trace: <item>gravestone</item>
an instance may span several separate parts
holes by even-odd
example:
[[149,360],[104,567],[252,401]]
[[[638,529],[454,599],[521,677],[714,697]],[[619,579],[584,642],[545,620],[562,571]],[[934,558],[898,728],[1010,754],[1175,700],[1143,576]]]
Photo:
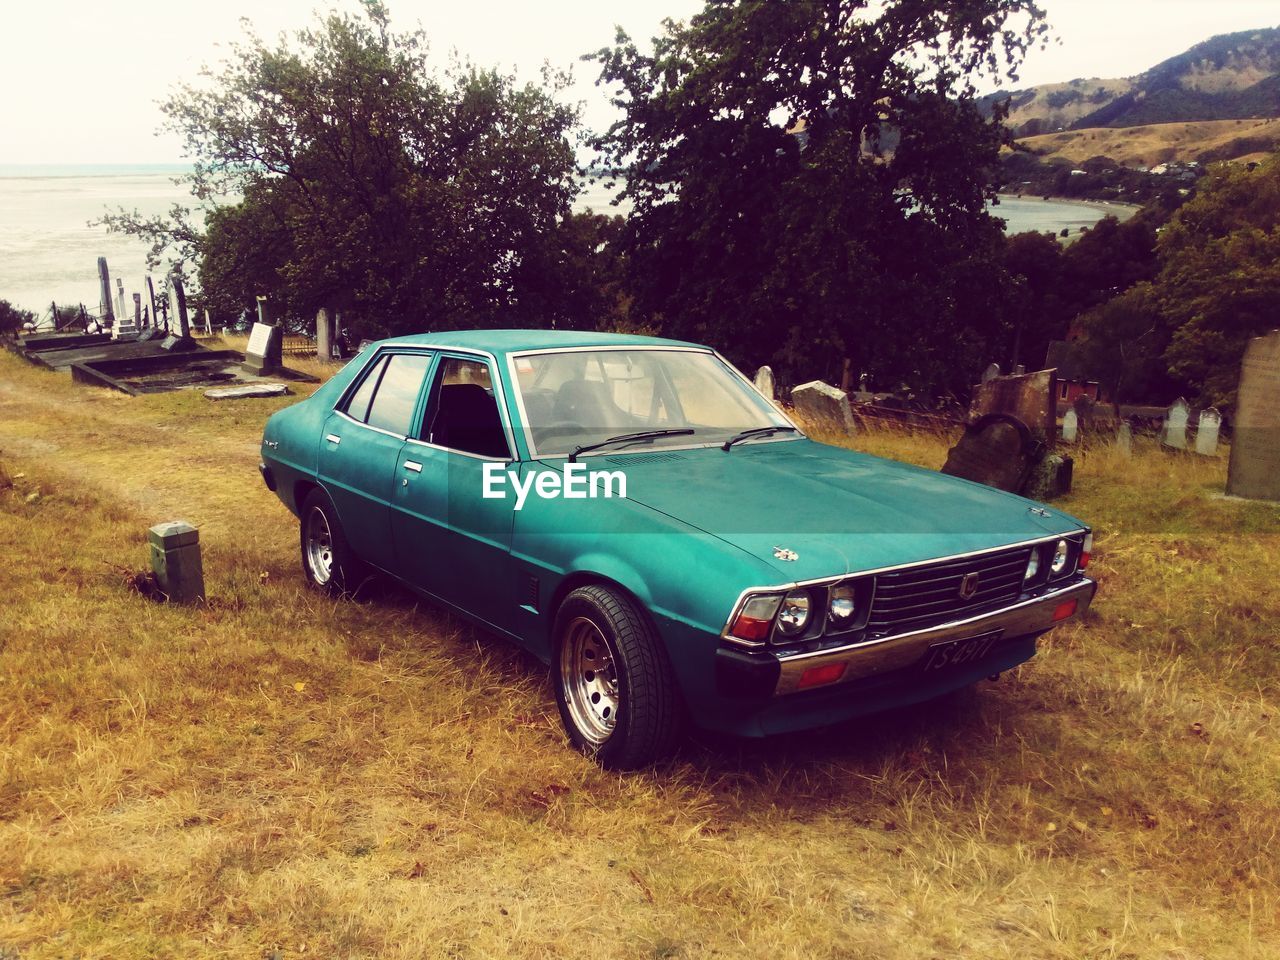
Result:
[[333,349],[336,338],[335,311],[331,308],[322,307],[317,311],[316,325],[317,358],[324,360],[333,360]]
[[133,318],[135,326],[142,327],[142,306],[140,293],[135,293],[132,295],[133,303]]
[[1034,451],[1030,448],[1034,445],[1027,430],[1004,415],[991,415],[969,426],[960,440],[950,451],[941,472],[1011,492],[1020,491],[1032,465]]
[[116,316],[117,320],[125,320],[129,317],[126,301],[126,297],[123,282],[119,277],[116,280],[117,287],[116,306]]
[[190,336],[189,318],[183,283],[180,277],[176,273],[170,276],[170,288],[173,305],[172,313],[176,322],[176,336],[186,338]]
[[282,365],[282,346],[281,329],[274,324],[255,323],[252,329],[244,360],[240,367],[246,372],[258,376],[279,370]]
[[1025,424],[1034,438],[1049,446],[1057,436],[1054,370],[1043,370],[1029,374],[1001,376],[975,386],[969,414],[970,423],[990,414],[1003,414],[1011,416]]
[[1195,452],[1200,455],[1212,457],[1217,455],[1218,442],[1222,417],[1217,409],[1211,407],[1202,411],[1199,417],[1195,443]]
[[198,343],[190,337],[181,337],[171,334],[165,337],[160,344],[160,349],[169,352],[184,352],[193,351],[201,349]]
[[102,322],[108,322],[113,321],[115,316],[112,301],[110,277],[106,257],[99,256],[98,261],[98,268],[100,283],[100,311]]
[[1065,442],[1074,444],[1076,442],[1078,433],[1078,418],[1075,409],[1071,409],[1066,412],[1063,419],[1062,438]]
[[986,383],[999,377],[1001,373],[999,365],[993,362],[984,371],[981,378],[981,383]]
[[760,367],[755,376],[754,381],[756,388],[766,397],[771,401],[776,399],[774,377],[773,372],[769,366],[765,365]]
[[1234,496],[1280,501],[1280,329],[1249,342],[1243,359],[1230,455],[1227,493]]
[[1128,458],[1132,456],[1132,429],[1128,421],[1122,421],[1117,434],[1117,448],[1124,457]]
[[177,521],[157,525],[149,529],[149,538],[153,571],[158,585],[170,602],[183,603],[205,600],[205,596],[198,530],[188,523]]
[[832,424],[848,433],[852,434],[855,428],[851,410],[845,392],[831,385],[821,381],[813,381],[793,388],[791,394],[792,404],[803,417]]
[[1189,408],[1185,399],[1179,398],[1168,410],[1165,420],[1162,441],[1163,445],[1171,449],[1180,450],[1186,450],[1186,432],[1189,415]]

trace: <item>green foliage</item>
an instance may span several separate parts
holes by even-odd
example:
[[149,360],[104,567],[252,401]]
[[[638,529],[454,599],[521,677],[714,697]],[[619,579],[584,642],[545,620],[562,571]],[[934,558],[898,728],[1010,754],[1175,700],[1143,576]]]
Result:
[[6,334],[13,333],[21,329],[25,323],[34,321],[35,313],[16,307],[7,300],[0,299],[0,334]]
[[961,388],[1004,332],[998,305],[1006,279],[998,264],[1000,225],[984,211],[1000,147],[1008,140],[1000,115],[986,119],[975,104],[975,83],[1014,66],[1043,33],[1042,12],[1030,0],[892,0],[873,9],[862,0],[712,1],[686,25],[669,22],[647,53],[620,31],[615,45],[593,56],[624,117],[597,141],[607,167],[625,172],[623,195],[635,205],[622,239],[637,311],[671,333],[716,343],[741,363],[772,362],[797,375],[839,378],[844,363],[882,383]]
[[1280,158],[1279,154],[1254,172],[1224,165],[1214,169],[1195,198],[1181,209],[1160,238],[1159,251],[1162,267],[1159,279],[1165,321],[1173,332],[1166,356],[1171,373],[1197,392],[1203,402],[1223,406],[1233,406],[1240,364],[1247,341],[1280,325]]
[[572,143],[578,112],[555,100],[567,78],[547,72],[541,84],[520,84],[511,76],[457,61],[441,76],[428,65],[424,35],[392,31],[383,4],[367,0],[360,15],[331,13],[311,28],[269,44],[251,33],[202,84],[182,86],[163,106],[170,128],[181,134],[195,163],[190,185],[199,202],[238,196],[238,203],[216,205],[207,218],[207,231],[181,238],[181,218],[160,223],[118,216],[116,226],[173,243],[198,261],[204,300],[226,317],[251,307],[257,294],[269,294],[280,313],[309,317],[322,305],[342,309],[346,325],[365,335],[496,324],[541,326],[567,281],[564,271],[532,268],[566,261],[566,246],[582,249],[581,223],[564,236],[563,225],[579,185]]

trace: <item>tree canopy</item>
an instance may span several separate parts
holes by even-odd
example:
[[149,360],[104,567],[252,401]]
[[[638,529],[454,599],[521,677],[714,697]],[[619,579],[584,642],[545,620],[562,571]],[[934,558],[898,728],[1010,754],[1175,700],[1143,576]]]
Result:
[[321,306],[337,306],[351,323],[377,334],[452,326],[567,324],[583,318],[565,315],[564,272],[553,268],[576,254],[583,225],[567,238],[562,231],[579,184],[573,142],[578,121],[576,109],[556,100],[566,79],[547,70],[540,84],[520,84],[511,76],[456,61],[441,75],[428,64],[424,35],[394,31],[381,2],[365,0],[360,14],[328,14],[313,27],[269,44],[250,32],[217,70],[206,70],[202,82],[183,86],[162,106],[169,127],[182,135],[195,164],[190,184],[197,200],[211,205],[202,230],[192,229],[190,211],[178,210],[176,218],[150,222],[128,215],[114,216],[112,225],[178,245],[179,255],[197,260],[203,301],[220,313],[236,315],[262,293],[278,301],[280,311],[309,317]]
[[741,362],[779,362],[795,371],[838,379],[844,363],[883,382],[903,380],[917,385],[962,386],[1004,334],[996,304],[1007,280],[995,262],[1002,231],[986,210],[1001,146],[1009,140],[1000,113],[986,118],[975,103],[975,88],[983,76],[1013,75],[1024,53],[1045,35],[1042,11],[1030,0],[802,0],[712,0],[686,24],[669,22],[647,52],[620,31],[614,45],[593,55],[623,117],[596,141],[607,166],[626,177],[621,194],[634,204],[623,239],[637,311],[670,332],[718,343]]

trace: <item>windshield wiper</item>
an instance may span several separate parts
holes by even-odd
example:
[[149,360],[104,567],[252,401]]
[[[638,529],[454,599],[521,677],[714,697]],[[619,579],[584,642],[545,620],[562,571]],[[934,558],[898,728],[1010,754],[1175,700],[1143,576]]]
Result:
[[721,448],[725,451],[729,451],[733,445],[745,440],[772,435],[781,432],[798,432],[797,428],[792,426],[774,425],[746,430],[725,441]]
[[683,429],[664,429],[644,431],[616,436],[591,444],[578,446],[569,456],[569,462],[575,462],[577,457],[581,454],[618,443],[637,442],[670,436],[692,435],[696,432],[692,429],[685,428]]

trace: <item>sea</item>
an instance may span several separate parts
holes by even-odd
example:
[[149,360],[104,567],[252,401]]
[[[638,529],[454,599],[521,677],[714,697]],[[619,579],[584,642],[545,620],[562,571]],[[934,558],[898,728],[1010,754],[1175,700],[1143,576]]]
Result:
[[[106,212],[123,208],[146,216],[166,214],[174,205],[190,201],[186,187],[176,182],[185,168],[166,165],[57,165],[25,166],[0,164],[0,299],[43,315],[54,302],[60,306],[84,304],[91,311],[98,309],[97,257],[106,256],[113,280],[121,278],[129,295],[145,290],[147,243],[93,224]],[[1068,230],[1073,235],[1110,213],[1126,216],[1132,208],[1004,196],[994,212],[1008,221],[1008,232]],[[599,212],[620,212],[622,208],[611,206],[612,191],[597,181],[587,183],[575,206],[579,209],[591,208]],[[158,287],[160,270],[153,276]]]

